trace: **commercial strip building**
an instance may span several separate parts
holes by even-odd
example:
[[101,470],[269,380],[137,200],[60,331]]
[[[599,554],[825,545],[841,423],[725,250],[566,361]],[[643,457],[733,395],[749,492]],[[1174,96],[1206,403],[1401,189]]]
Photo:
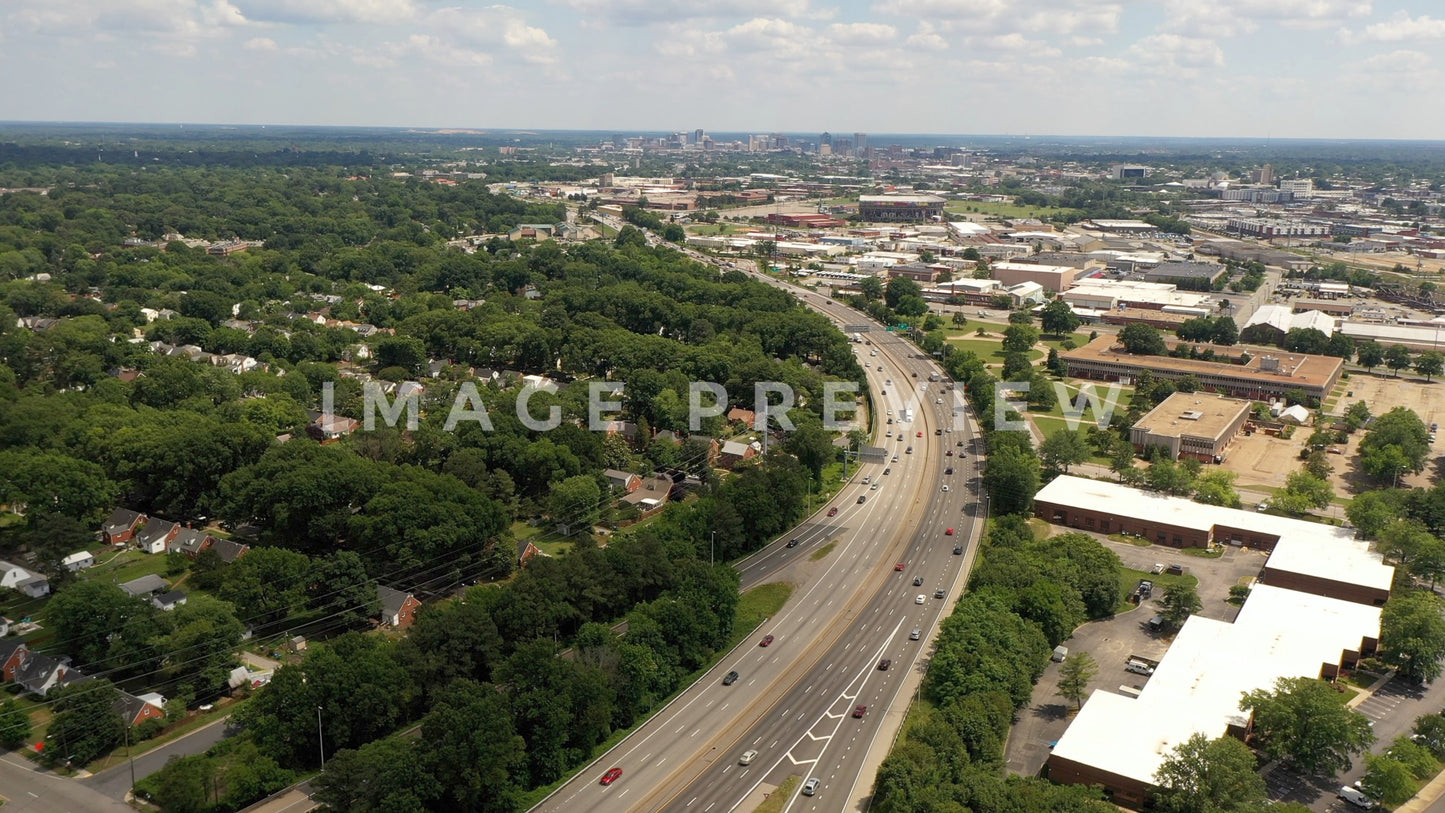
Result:
[[1069,376],[1106,381],[1133,382],[1146,370],[1156,377],[1171,380],[1192,376],[1202,389],[1254,400],[1267,400],[1281,397],[1291,390],[1298,390],[1323,401],[1338,382],[1343,370],[1343,360],[1335,357],[1282,353],[1270,348],[1256,348],[1247,350],[1252,354],[1247,363],[1239,364],[1160,356],[1134,355],[1125,352],[1115,336],[1103,335],[1084,346],[1061,354]]
[[1381,608],[1322,597],[1269,585],[1256,585],[1233,624],[1196,616],[1188,620],[1136,699],[1102,689],[1094,692],[1051,752],[1047,765],[1051,781],[1101,786],[1116,803],[1138,808],[1144,805],[1159,769],[1172,750],[1199,732],[1212,740],[1226,734],[1243,738],[1251,724],[1250,715],[1238,707],[1243,693],[1272,686],[1280,677],[1332,678],[1375,652],[1379,639]]
[[1175,392],[1138,421],[1131,429],[1130,442],[1141,452],[1149,446],[1164,448],[1171,459],[1191,458],[1205,462],[1222,463],[1228,447],[1244,426],[1251,410],[1251,402],[1208,393],[1189,393]]
[[1173,749],[1198,732],[1212,739],[1227,734],[1244,737],[1251,721],[1238,705],[1244,692],[1270,687],[1281,677],[1334,678],[1377,651],[1382,606],[1388,597],[1395,571],[1344,528],[1202,504],[1108,483],[1063,475],[1037,494],[1034,511],[1042,518],[1077,528],[1133,533],[1168,545],[1238,542],[1272,550],[1257,583],[1233,624],[1196,616],[1189,618],[1137,697],[1102,690],[1094,692],[1048,756],[1048,774],[1052,781],[1100,786],[1119,804],[1140,808],[1146,801],[1158,770]]
[[1375,341],[1382,345],[1400,345],[1410,350],[1422,352],[1428,350],[1445,351],[1445,322],[1438,325],[1412,325],[1347,321],[1340,321],[1339,332],[1357,341]]

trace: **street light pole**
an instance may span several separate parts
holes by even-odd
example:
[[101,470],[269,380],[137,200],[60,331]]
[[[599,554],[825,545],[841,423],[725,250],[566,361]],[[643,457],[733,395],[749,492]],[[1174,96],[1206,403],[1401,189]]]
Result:
[[715,552],[716,532],[714,529],[711,533],[710,556],[710,564],[715,564]]
[[322,706],[317,704],[318,732],[318,743],[321,766],[321,772],[325,770],[324,733],[322,725]]

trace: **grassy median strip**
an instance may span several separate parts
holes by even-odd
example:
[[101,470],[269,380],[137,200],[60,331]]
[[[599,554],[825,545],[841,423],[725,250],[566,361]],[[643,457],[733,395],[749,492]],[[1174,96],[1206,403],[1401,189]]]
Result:
[[766,800],[755,808],[755,813],[781,813],[801,778],[796,775],[790,775],[781,785],[771,792]]
[[758,586],[742,594],[735,612],[734,631],[729,648],[741,641],[744,636],[750,635],[756,626],[766,619],[776,615],[791,595],[793,585],[783,582],[775,582]]
[[837,545],[837,540],[833,540],[810,554],[809,558],[814,561],[822,559],[833,551]]

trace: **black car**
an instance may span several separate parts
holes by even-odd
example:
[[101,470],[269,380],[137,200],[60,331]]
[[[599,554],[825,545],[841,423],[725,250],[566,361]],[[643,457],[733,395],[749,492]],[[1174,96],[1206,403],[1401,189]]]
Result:
[[934,597],[936,599],[941,599],[945,598],[946,594],[945,590],[941,589],[935,590]]
[[953,550],[953,555],[962,555],[964,550],[962,546],[955,546]]
[[731,685],[739,679],[739,673],[736,671],[729,671],[722,680],[722,685]]
[[796,547],[799,543],[799,539],[795,538],[788,541],[786,545],[787,548],[792,548]]
[[951,475],[954,473],[954,469],[952,467],[948,467],[944,470],[946,475]]

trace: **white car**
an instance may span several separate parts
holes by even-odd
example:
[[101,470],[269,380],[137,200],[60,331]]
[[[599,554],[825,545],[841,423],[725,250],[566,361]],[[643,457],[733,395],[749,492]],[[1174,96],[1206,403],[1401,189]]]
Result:
[[950,491],[950,487],[947,483],[942,486],[942,491],[944,492],[948,492]]
[[918,594],[915,600],[915,604],[922,605],[926,603],[926,596],[923,594]]

